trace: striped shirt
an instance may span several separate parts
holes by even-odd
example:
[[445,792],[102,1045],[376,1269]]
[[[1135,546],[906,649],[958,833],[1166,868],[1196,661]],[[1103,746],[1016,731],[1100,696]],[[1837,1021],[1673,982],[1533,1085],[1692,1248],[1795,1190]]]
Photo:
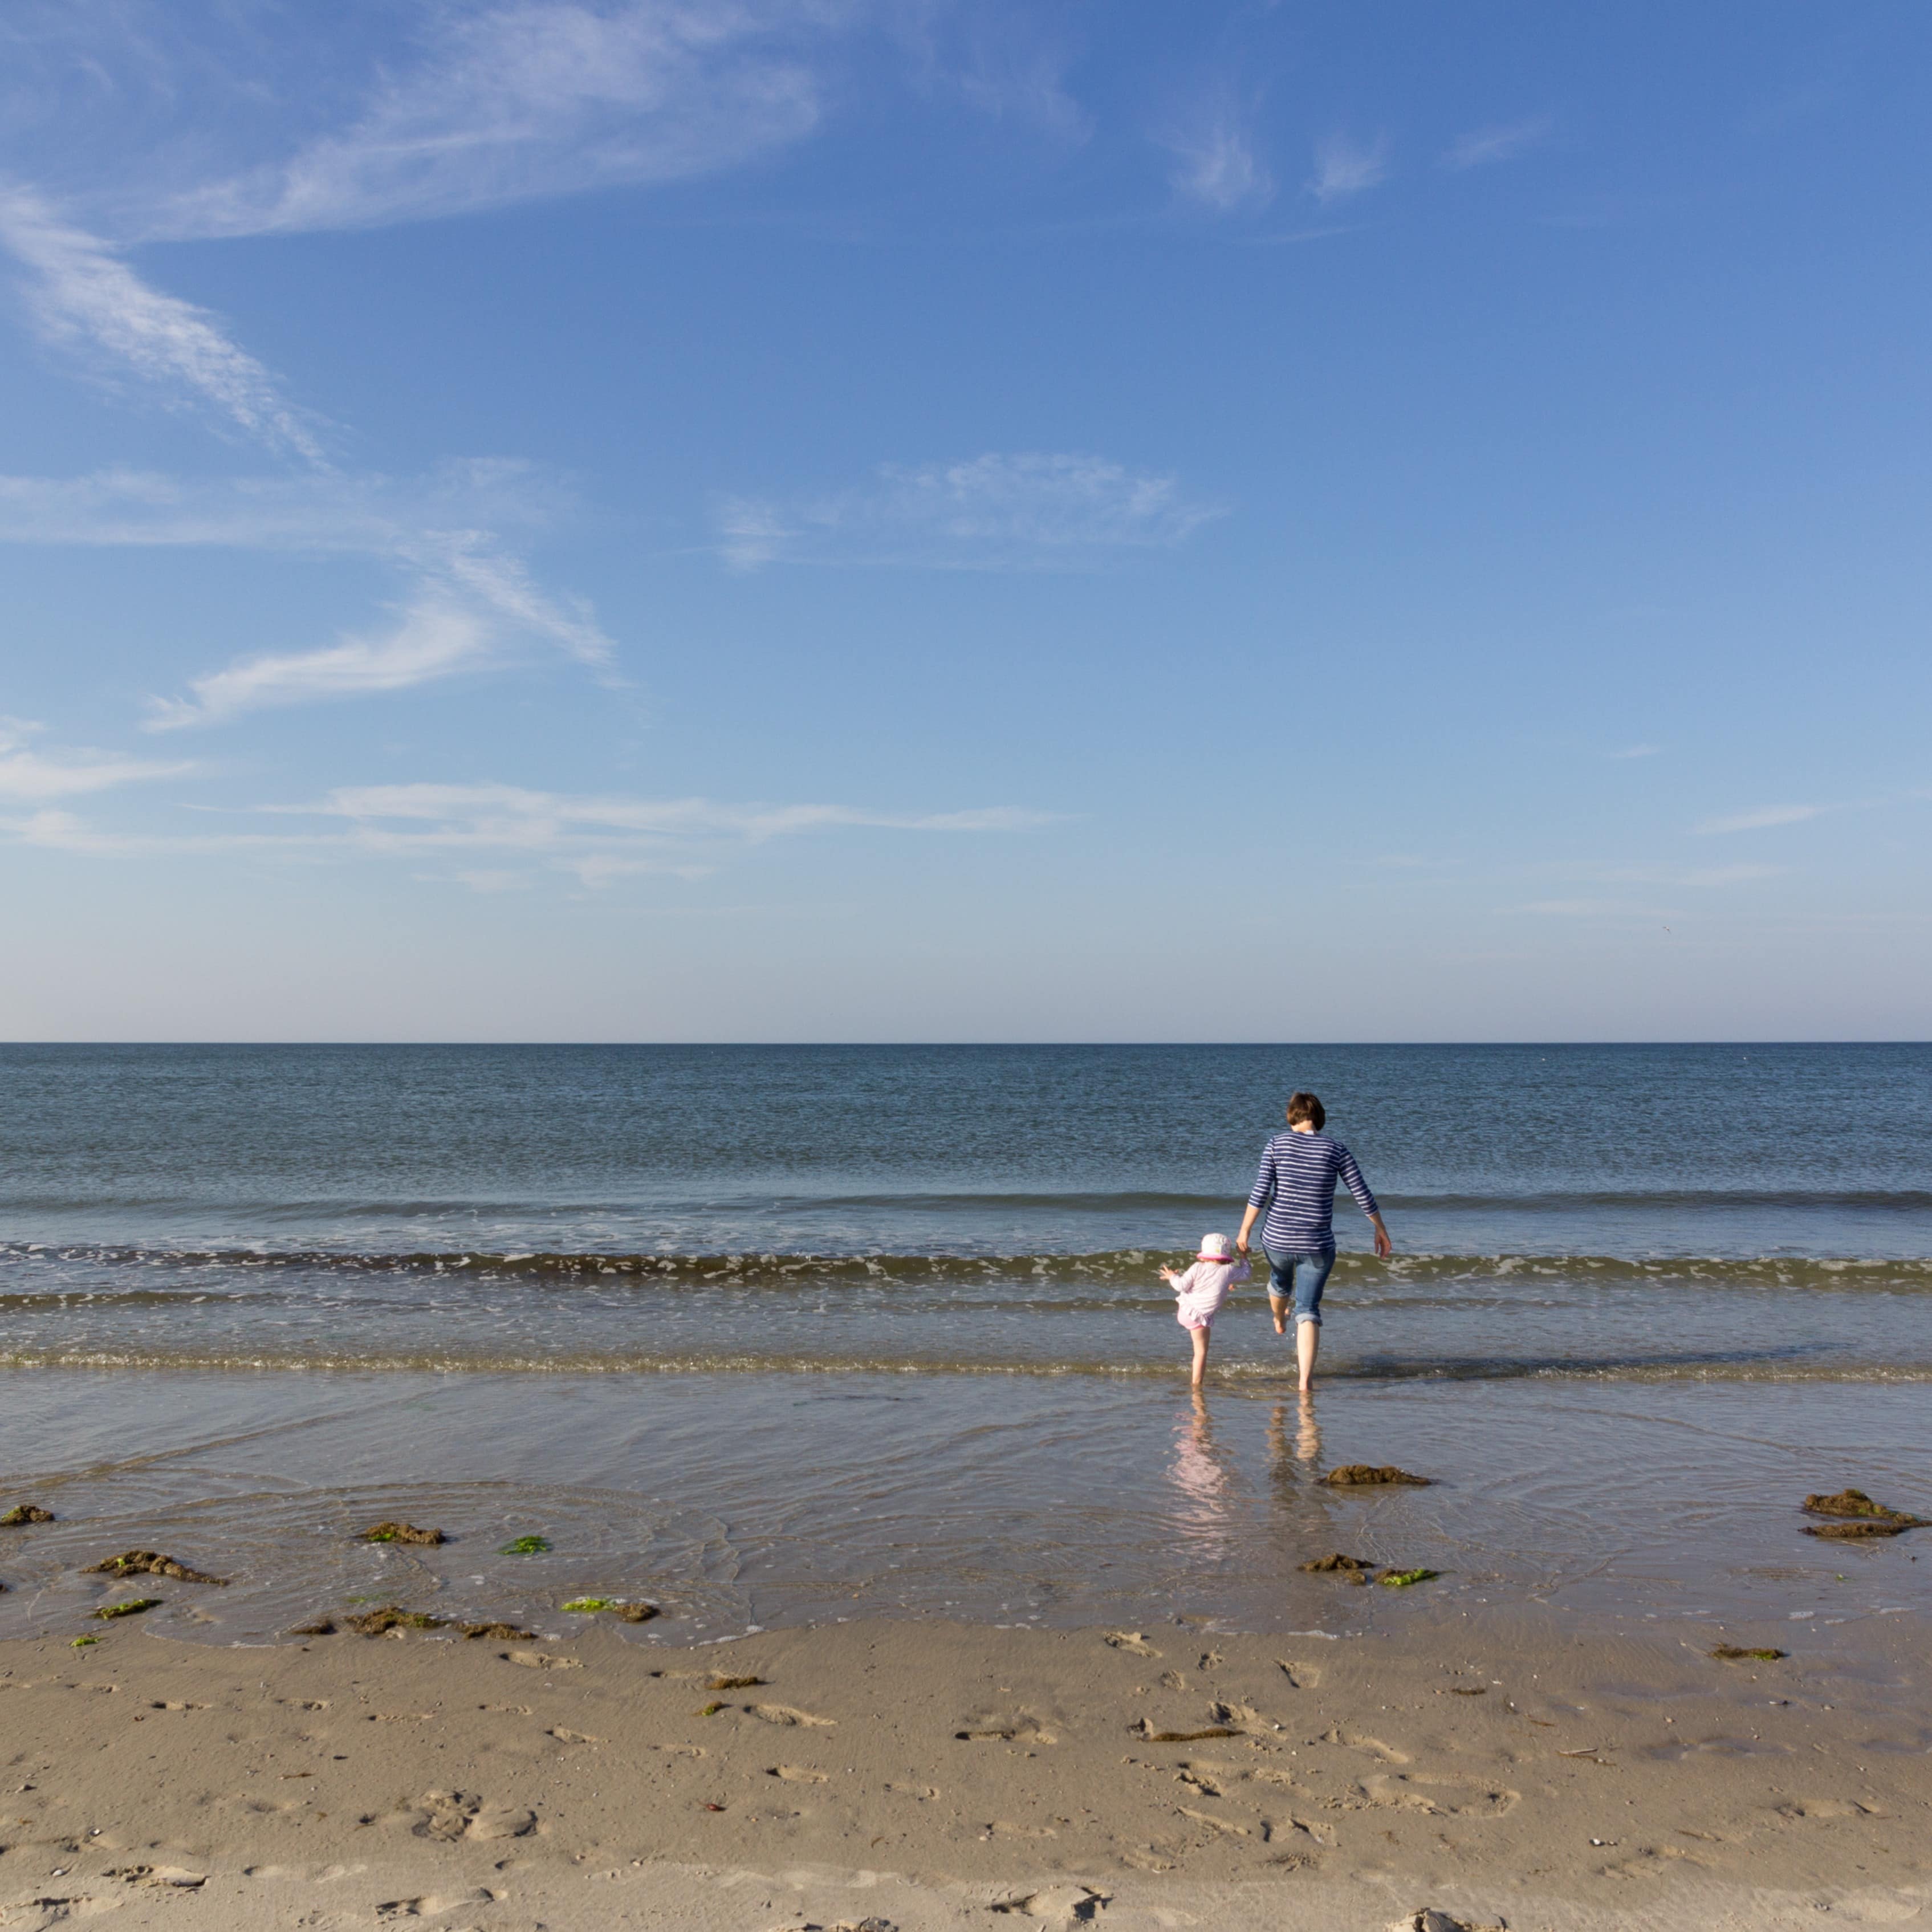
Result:
[[1264,1248],[1278,1252],[1300,1252],[1333,1248],[1332,1208],[1337,1180],[1345,1183],[1366,1216],[1378,1213],[1378,1205],[1351,1153],[1341,1143],[1324,1135],[1289,1131],[1271,1138],[1264,1148],[1249,1205],[1268,1208],[1261,1235]]

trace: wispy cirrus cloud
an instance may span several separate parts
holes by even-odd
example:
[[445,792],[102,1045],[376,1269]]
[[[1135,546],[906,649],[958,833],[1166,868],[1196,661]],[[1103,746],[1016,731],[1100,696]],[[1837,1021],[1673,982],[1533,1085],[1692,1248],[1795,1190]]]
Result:
[[1765,807],[1709,818],[1693,828],[1698,835],[1720,835],[1767,829],[1803,822],[1822,816],[1837,808],[1830,806],[1813,804],[1791,804]]
[[1548,115],[1539,115],[1514,122],[1489,125],[1463,134],[1452,142],[1441,158],[1442,166],[1460,171],[1508,160],[1536,146],[1548,137],[1554,123]]
[[272,449],[320,466],[324,460],[320,443],[266,367],[234,344],[212,314],[144,282],[106,242],[60,218],[40,196],[27,188],[0,184],[0,245],[22,269],[26,311],[44,340],[90,360],[97,368],[132,374],[154,386],[172,403],[198,403]]
[[1612,760],[1636,760],[1661,754],[1662,747],[1650,742],[1641,742],[1610,752],[1607,754]]
[[424,11],[420,35],[372,70],[361,110],[344,126],[316,134],[291,154],[178,194],[152,217],[155,232],[214,236],[362,227],[444,216],[602,187],[684,179],[747,160],[809,134],[823,113],[822,47],[862,10],[835,0],[634,0],[599,6],[526,0],[519,4]]
[[748,497],[726,497],[716,507],[719,552],[735,568],[751,569],[777,562],[831,562],[995,570],[1089,567],[1109,553],[1174,546],[1225,511],[1222,506],[1188,500],[1174,476],[1143,471],[1096,455],[990,453],[966,461],[915,466],[882,465],[867,485],[794,503]]
[[380,629],[350,632],[329,645],[304,651],[254,654],[191,681],[188,698],[152,698],[144,728],[153,732],[225,723],[249,712],[314,702],[402,691],[477,670],[506,658],[520,641],[533,638],[560,649],[579,662],[599,667],[609,661],[614,648],[583,608],[562,606],[536,587],[518,560],[456,538],[434,567],[423,570],[416,592]]
[[1274,198],[1274,176],[1258,154],[1252,111],[1224,90],[1197,103],[1190,111],[1174,118],[1159,138],[1174,159],[1169,182],[1177,196],[1220,214],[1246,208],[1263,208]]
[[332,472],[189,481],[152,472],[110,470],[73,478],[0,476],[0,542],[143,547],[210,547],[373,557],[394,566],[409,586],[386,621],[309,650],[254,653],[190,681],[188,697],[151,700],[148,730],[224,723],[253,711],[407,688],[508,661],[530,644],[598,670],[609,667],[616,649],[585,603],[544,591],[492,525],[539,528],[570,505],[569,494],[557,480],[527,464],[491,460],[447,463],[422,478],[400,478]]
[[700,878],[747,850],[781,838],[858,830],[952,836],[1019,833],[1055,823],[1053,815],[1006,806],[942,811],[890,811],[830,803],[736,803],[701,798],[654,800],[616,794],[571,794],[508,784],[418,782],[340,788],[310,802],[256,807],[257,815],[311,822],[302,830],[127,833],[96,827],[66,810],[44,808],[22,820],[0,820],[0,827],[18,842],[99,856],[243,852],[304,863],[362,859],[447,863],[446,877],[475,891],[491,892],[529,887],[547,874],[563,874],[590,889],[643,875]]
[[230,548],[315,555],[338,554],[418,561],[442,554],[454,541],[476,544],[508,532],[541,530],[574,511],[574,496],[561,479],[538,466],[511,458],[453,459],[414,477],[307,470],[198,478],[117,466],[72,476],[0,474],[0,542],[58,545]]
[[1306,191],[1324,206],[1362,194],[1380,184],[1390,172],[1387,141],[1382,136],[1368,144],[1339,133],[1317,142],[1314,152],[1314,170],[1306,184]]
[[35,722],[0,716],[0,799],[33,804],[101,791],[131,784],[181,776],[193,768],[184,763],[166,764],[134,759],[110,752],[82,748],[40,748],[35,744],[46,728]]

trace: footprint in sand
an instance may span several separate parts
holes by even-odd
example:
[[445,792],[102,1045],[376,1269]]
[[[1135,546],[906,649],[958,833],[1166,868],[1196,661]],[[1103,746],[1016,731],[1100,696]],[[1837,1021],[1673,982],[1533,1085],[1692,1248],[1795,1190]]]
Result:
[[831,1728],[836,1726],[836,1720],[812,1714],[790,1706],[774,1704],[750,1704],[742,1707],[747,1714],[767,1723],[782,1726]]
[[463,1894],[430,1894],[379,1904],[375,1909],[378,1922],[390,1922],[407,1918],[434,1916],[466,1906],[494,1904],[499,1895],[487,1888],[479,1888]]
[[810,1768],[786,1764],[781,1764],[767,1768],[767,1774],[787,1782],[817,1784],[829,1782],[829,1774]]
[[1499,1817],[1510,1811],[1520,1800],[1520,1793],[1513,1790],[1453,1778],[1384,1774],[1364,1779],[1360,1787],[1371,1804],[1415,1810],[1430,1815],[1463,1817]]
[[[536,1828],[535,1814],[526,1808],[487,1802],[477,1796],[454,1791],[430,1791],[418,1800],[401,1805],[383,1822],[405,1824],[414,1836],[448,1843],[460,1839],[493,1840],[526,1835]],[[371,1816],[364,1822],[380,1822]]]
[[1378,1738],[1366,1734],[1347,1730],[1336,1724],[1321,1735],[1319,1742],[1371,1754],[1388,1764],[1406,1764],[1411,1761],[1409,1754]]
[[1253,1835],[1253,1827],[1186,1806],[1178,1807],[1181,1816],[1209,1827],[1220,1834],[1246,1838]]
[[546,1734],[560,1742],[566,1744],[596,1744],[606,1742],[603,1738],[590,1734],[584,1733],[561,1726],[550,1728]]
[[194,1873],[181,1868],[138,1864],[110,1870],[106,1876],[140,1886],[164,1889],[186,1890],[196,1889],[205,1883],[206,1874]]
[[1049,1924],[1067,1926],[1094,1922],[1109,1903],[1112,1895],[1082,1885],[1055,1885],[1024,1896],[994,1903],[990,1908],[994,1913],[1027,1917]]
[[1161,1674],[1159,1681],[1162,1688],[1175,1690],[1183,1690],[1187,1688],[1186,1680],[1179,1671],[1170,1670]]
[[1115,1631],[1104,1634],[1103,1640],[1108,1646],[1138,1657],[1152,1658],[1160,1657],[1162,1654],[1148,1642],[1144,1634],[1136,1631]]
[[896,1796],[906,1796],[919,1802],[928,1802],[938,1798],[940,1794],[938,1788],[922,1784],[889,1783],[882,1786],[885,1791]]
[[1296,1662],[1276,1659],[1277,1665],[1291,1688],[1310,1689],[1318,1688],[1323,1679],[1319,1667]]
[[152,1709],[177,1712],[207,1709],[207,1705],[192,1702],[166,1700],[157,1700],[151,1702],[149,1708]]
[[1050,1744],[1058,1742],[1057,1735],[1045,1727],[1039,1719],[1027,1713],[1010,1718],[988,1716],[970,1720],[953,1734],[956,1741],[964,1741]]
[[524,1667],[547,1670],[572,1670],[582,1668],[580,1659],[522,1649],[514,1649],[500,1654],[501,1659]]

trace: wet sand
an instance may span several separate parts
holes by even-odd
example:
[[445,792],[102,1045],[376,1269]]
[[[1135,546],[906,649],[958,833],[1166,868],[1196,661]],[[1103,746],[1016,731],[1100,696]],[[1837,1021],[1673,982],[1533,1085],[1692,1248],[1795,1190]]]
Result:
[[1932,1720],[1916,1617],[1827,1629],[1766,1623],[1723,1633],[1735,1648],[1789,1648],[1786,1658],[1717,1660],[1707,1627],[1651,1624],[1641,1636],[1580,1635],[1548,1614],[1498,1610],[1384,1636],[1234,1635],[1172,1619],[1132,1631],[1026,1630],[871,1620],[680,1648],[643,1645],[596,1624],[566,1640],[470,1640],[440,1630],[215,1648],[111,1622],[80,1649],[63,1634],[0,1643],[0,1924],[12,1932],[99,1917],[128,1928],[349,1927],[770,1928],[1098,1924],[1110,1928],[1389,1928],[1431,1909],[1463,1925],[1531,1928],[1786,1927],[1906,1922],[1932,1902]]

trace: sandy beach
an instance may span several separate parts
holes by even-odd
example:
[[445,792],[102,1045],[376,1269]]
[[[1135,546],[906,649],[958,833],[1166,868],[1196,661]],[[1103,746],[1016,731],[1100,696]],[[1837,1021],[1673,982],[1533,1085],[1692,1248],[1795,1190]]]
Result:
[[339,1634],[264,1648],[198,1646],[116,1624],[82,1648],[56,1636],[0,1646],[0,1924],[12,1932],[106,1916],[125,1926],[352,1928],[403,1922],[484,1928],[951,1927],[1098,1923],[1118,1928],[1396,1926],[1429,1910],[1466,1927],[1768,1927],[1910,1922],[1932,1900],[1932,1718],[1923,1700],[1916,1618],[1832,1630],[1732,1632],[1738,1648],[1792,1648],[1784,1658],[1713,1658],[1706,1633],[1587,1636],[1501,1612],[1408,1637],[1222,1635],[1183,1621],[1130,1631],[1042,1631],[868,1621],[673,1649],[594,1628],[569,1642]]

